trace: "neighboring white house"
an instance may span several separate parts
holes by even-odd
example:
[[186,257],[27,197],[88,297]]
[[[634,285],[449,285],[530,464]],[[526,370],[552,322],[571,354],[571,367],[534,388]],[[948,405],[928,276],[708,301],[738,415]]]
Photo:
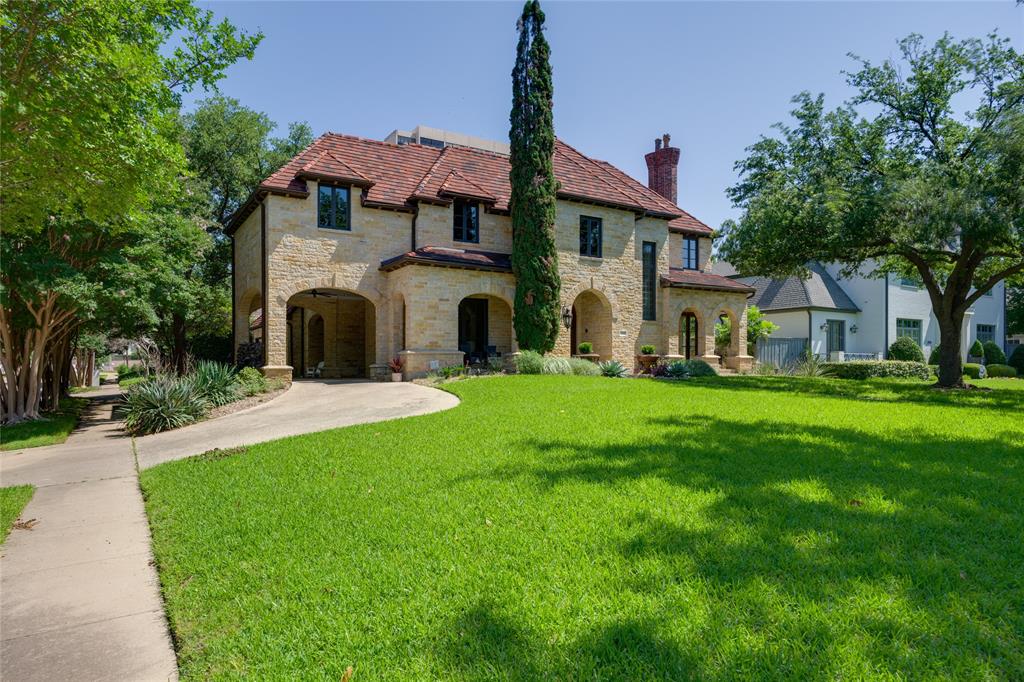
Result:
[[[919,284],[891,275],[878,278],[863,276],[841,278],[839,265],[811,263],[809,280],[795,278],[739,277],[729,263],[719,262],[713,266],[712,272],[739,280],[755,288],[757,293],[748,302],[757,306],[779,329],[772,333],[773,344],[782,339],[809,339],[812,351],[820,357],[850,359],[884,358],[889,345],[899,336],[910,336],[923,348],[926,357],[939,341],[940,333],[927,292]],[[1000,283],[976,302],[965,316],[960,344],[964,357],[975,339],[995,341],[1001,348],[1006,348],[1004,283]]]

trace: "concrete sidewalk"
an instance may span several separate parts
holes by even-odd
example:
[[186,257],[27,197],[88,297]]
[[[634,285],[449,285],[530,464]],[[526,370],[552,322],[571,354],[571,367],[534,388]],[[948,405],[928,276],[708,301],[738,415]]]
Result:
[[164,614],[136,467],[144,468],[218,448],[228,448],[347,425],[428,413],[453,407],[459,402],[452,394],[408,383],[391,384],[333,381],[299,382],[278,398],[246,410],[178,430],[135,439],[126,438],[111,410],[120,394],[114,386],[86,394],[93,401],[79,428],[61,445],[4,453],[0,458],[0,485],[32,484],[38,487],[21,518],[38,520],[31,530],[13,530],[0,551],[0,680],[165,680],[177,678],[176,662]]

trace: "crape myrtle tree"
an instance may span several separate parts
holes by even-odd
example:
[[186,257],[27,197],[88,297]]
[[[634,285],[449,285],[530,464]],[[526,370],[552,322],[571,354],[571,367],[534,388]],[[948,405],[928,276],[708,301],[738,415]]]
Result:
[[[0,41],[4,45],[0,69],[0,203],[4,223],[0,243],[4,263],[0,278],[0,417],[6,423],[39,417],[40,409],[54,409],[59,399],[60,383],[76,334],[86,328],[96,332],[102,316],[119,315],[119,324],[155,323],[148,301],[151,262],[134,259],[155,243],[146,231],[163,225],[144,216],[153,197],[173,195],[187,169],[177,126],[181,93],[196,87],[213,87],[229,64],[252,55],[262,35],[248,36],[187,0],[17,0],[0,4]],[[166,47],[174,35],[176,48]]]
[[554,142],[552,69],[549,62],[550,50],[543,33],[544,15],[537,0],[527,0],[518,23],[519,36],[515,66],[512,73],[513,99],[510,121],[511,183],[510,211],[513,230],[512,266],[516,281],[514,324],[518,344],[523,349],[546,352],[553,348],[558,334],[560,293],[560,282],[554,236],[557,184],[553,169]]
[[846,78],[857,94],[841,108],[826,113],[822,97],[804,93],[795,97],[794,125],[777,124],[778,136],[763,138],[748,149],[749,156],[736,164],[741,179],[728,193],[743,216],[725,224],[722,254],[743,273],[777,276],[803,272],[806,262],[817,260],[842,263],[846,273],[859,271],[881,276],[891,273],[919,279],[928,293],[940,330],[939,387],[962,387],[960,334],[964,317],[971,305],[1000,281],[1024,273],[1024,57],[998,36],[957,41],[946,35],[930,46],[913,34],[900,42],[901,62],[888,61],[878,66],[854,56],[860,67]]

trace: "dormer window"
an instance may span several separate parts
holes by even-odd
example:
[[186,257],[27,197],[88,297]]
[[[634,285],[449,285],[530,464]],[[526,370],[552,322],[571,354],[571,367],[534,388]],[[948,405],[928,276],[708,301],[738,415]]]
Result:
[[453,241],[479,243],[479,208],[477,203],[464,200],[456,199],[453,203]]
[[684,269],[697,270],[699,265],[699,242],[697,237],[683,237],[683,252],[682,265]]
[[348,187],[339,187],[320,184],[318,195],[318,227],[328,229],[351,230],[350,211],[350,192]]

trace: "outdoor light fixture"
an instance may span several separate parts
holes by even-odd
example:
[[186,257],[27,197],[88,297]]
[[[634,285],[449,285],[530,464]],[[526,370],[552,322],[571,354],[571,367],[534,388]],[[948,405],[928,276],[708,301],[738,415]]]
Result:
[[561,314],[561,318],[563,325],[567,330],[571,328],[573,316],[571,308],[567,306],[563,306]]
[[856,334],[858,329],[857,325],[856,324],[852,324],[854,325],[851,325],[850,330],[852,334]]
[[828,328],[828,324],[827,322],[823,322],[820,326],[820,330],[822,331],[826,331]]

